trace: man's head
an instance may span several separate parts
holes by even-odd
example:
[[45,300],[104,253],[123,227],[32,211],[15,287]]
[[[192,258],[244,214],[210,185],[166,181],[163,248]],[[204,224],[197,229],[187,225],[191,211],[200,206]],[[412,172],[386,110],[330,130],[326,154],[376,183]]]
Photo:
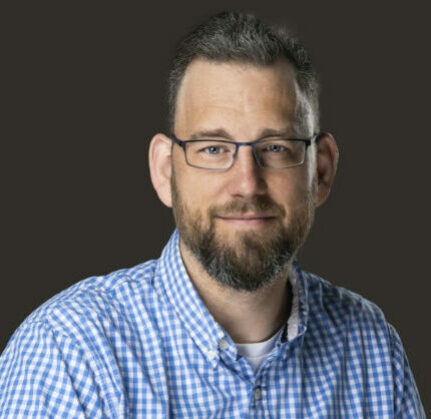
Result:
[[[150,150],[150,166],[153,183],[162,202],[172,207],[182,242],[209,274],[221,284],[246,291],[254,291],[272,283],[282,275],[311,228],[315,207],[326,199],[335,174],[337,152],[335,143],[329,135],[320,135],[317,144],[308,148],[304,164],[284,169],[269,169],[258,166],[250,146],[239,147],[233,166],[227,170],[215,171],[192,167],[186,163],[185,150],[160,133],[153,138]],[[308,57],[297,43],[286,38],[282,39],[255,18],[235,12],[217,15],[188,36],[179,47],[171,77],[171,123],[175,136],[183,140],[198,139],[218,139],[242,142],[299,138],[307,139],[318,131],[317,86]],[[301,71],[298,66],[294,53],[305,63]],[[204,149],[200,153],[212,153],[221,151]],[[199,53],[193,53],[193,45],[198,46]]]

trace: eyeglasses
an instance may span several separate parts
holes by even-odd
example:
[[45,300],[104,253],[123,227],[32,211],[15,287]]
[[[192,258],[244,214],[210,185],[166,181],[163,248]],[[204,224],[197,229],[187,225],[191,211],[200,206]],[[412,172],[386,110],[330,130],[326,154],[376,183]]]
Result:
[[283,169],[298,166],[304,163],[307,150],[309,146],[315,142],[319,135],[318,134],[308,139],[267,139],[250,142],[236,142],[224,140],[201,139],[184,141],[179,139],[174,135],[170,135],[170,139],[183,148],[187,164],[194,167],[211,170],[226,170],[232,167],[235,161],[240,146],[251,146],[254,157],[259,167],[267,169]]

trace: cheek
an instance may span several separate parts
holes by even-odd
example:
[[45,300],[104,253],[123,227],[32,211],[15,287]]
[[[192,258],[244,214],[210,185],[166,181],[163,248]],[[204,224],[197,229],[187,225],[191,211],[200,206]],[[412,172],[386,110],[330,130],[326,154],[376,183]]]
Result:
[[302,173],[300,170],[292,173],[288,173],[278,179],[274,179],[274,181],[270,183],[269,194],[275,202],[283,207],[286,213],[286,219],[290,218],[289,214],[304,207],[308,203],[309,189],[309,181],[306,173]]
[[217,192],[213,187],[212,183],[204,174],[197,170],[196,173],[184,172],[176,176],[177,191],[183,206],[188,209],[191,214],[201,214],[201,216],[206,217],[205,214],[210,206],[214,205]]

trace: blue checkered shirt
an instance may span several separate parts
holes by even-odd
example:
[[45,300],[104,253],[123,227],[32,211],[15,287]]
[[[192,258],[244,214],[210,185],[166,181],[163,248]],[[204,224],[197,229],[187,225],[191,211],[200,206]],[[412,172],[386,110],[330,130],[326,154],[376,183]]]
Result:
[[333,285],[317,276],[302,271],[295,261],[294,269],[297,280],[296,295],[296,332],[293,337],[286,329],[278,337],[275,346],[256,373],[245,357],[238,356],[237,346],[207,310],[188,277],[179,252],[178,235],[176,230],[160,258],[104,276],[92,277],[78,283],[49,300],[29,316],[17,330],[0,358],[0,418],[7,418],[189,418],[421,418],[425,416],[414,380],[399,336],[376,305],[354,293]]

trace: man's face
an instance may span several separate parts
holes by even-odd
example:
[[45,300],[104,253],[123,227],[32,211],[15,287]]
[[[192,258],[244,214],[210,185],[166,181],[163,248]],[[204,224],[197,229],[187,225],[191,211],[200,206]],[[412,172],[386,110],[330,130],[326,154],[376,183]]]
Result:
[[[271,170],[260,168],[255,161],[250,147],[240,147],[233,167],[225,171],[213,171],[191,167],[186,164],[183,150],[176,144],[173,149],[171,188],[174,214],[182,242],[200,262],[210,275],[220,283],[237,289],[253,291],[270,284],[286,272],[287,265],[308,234],[314,215],[316,181],[308,161],[310,154],[309,150],[304,165],[280,170]],[[295,119],[297,93],[293,72],[289,64],[283,62],[268,68],[236,63],[216,63],[197,59],[188,67],[178,95],[175,125],[175,134],[181,139],[215,138],[242,142],[273,138],[304,138],[309,137],[311,126],[298,132],[298,123]]]

